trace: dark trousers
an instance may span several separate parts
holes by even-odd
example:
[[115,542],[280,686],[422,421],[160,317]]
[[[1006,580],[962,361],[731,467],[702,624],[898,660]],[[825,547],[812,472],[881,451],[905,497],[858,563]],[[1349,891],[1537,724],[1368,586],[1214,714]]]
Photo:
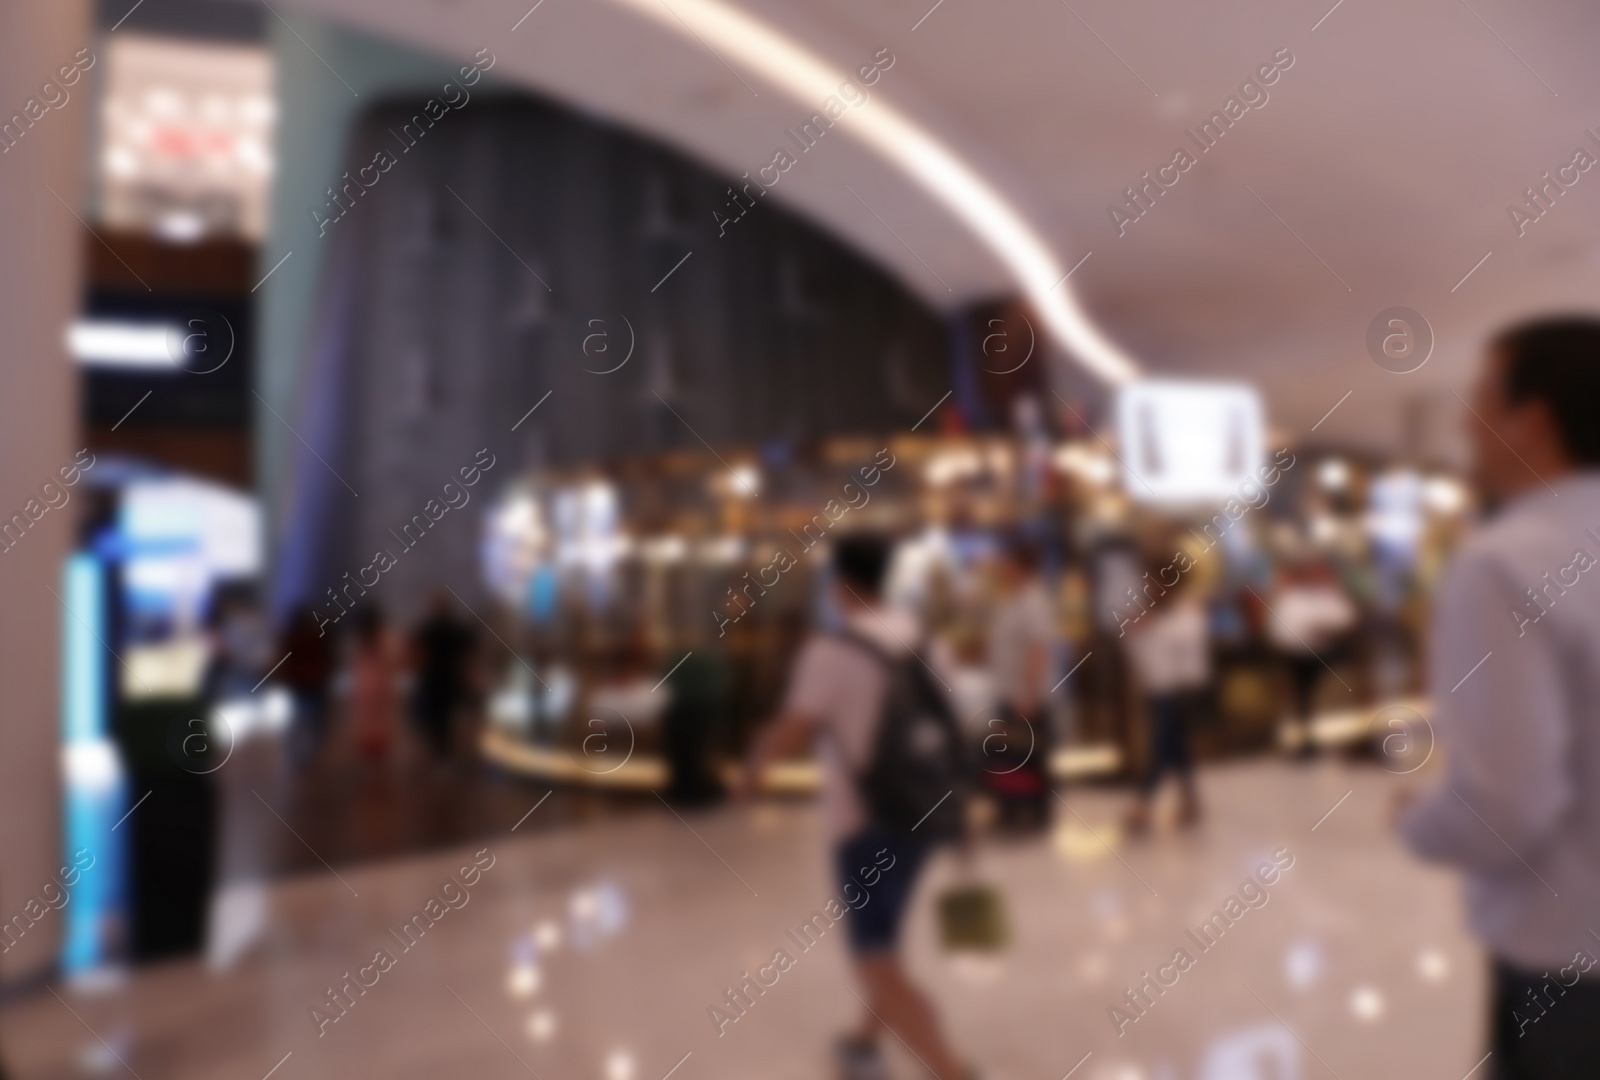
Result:
[[1312,718],[1317,691],[1325,669],[1321,660],[1311,655],[1301,656],[1297,655],[1289,657],[1288,662],[1296,719],[1308,721]]
[[1488,1063],[1491,1077],[1497,1080],[1590,1080],[1600,1076],[1600,966],[1585,974],[1576,965],[1548,972],[1527,972],[1498,960],[1493,962],[1491,1020],[1493,1054]]
[[325,687],[297,688],[293,690],[294,712],[289,740],[290,756],[295,765],[301,766],[312,759],[321,743],[325,731],[328,693]]
[[1189,740],[1189,728],[1199,703],[1199,696],[1194,690],[1152,695],[1148,701],[1151,729],[1151,741],[1149,763],[1141,787],[1145,795],[1153,793],[1165,772],[1172,771],[1186,781],[1192,774],[1193,766]]
[[452,722],[462,695],[455,686],[422,684],[416,690],[412,705],[413,719],[437,759],[449,758],[452,748]]

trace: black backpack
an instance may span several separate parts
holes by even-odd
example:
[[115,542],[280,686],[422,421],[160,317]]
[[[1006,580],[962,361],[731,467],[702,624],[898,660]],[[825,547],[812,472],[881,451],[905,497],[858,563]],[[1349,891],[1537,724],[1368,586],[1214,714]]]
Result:
[[963,833],[970,775],[961,733],[947,697],[915,654],[890,656],[876,644],[856,634],[847,632],[843,637],[881,663],[888,680],[867,765],[857,776],[857,787],[872,823],[898,835],[939,843],[956,839]]

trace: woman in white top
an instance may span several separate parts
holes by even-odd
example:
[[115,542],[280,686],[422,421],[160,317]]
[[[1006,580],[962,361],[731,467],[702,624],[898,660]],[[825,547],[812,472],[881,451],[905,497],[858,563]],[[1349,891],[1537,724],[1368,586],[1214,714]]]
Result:
[[[1178,822],[1186,826],[1197,822],[1200,813],[1188,733],[1211,676],[1208,619],[1204,604],[1189,581],[1171,565],[1160,565],[1148,575],[1166,589],[1138,619],[1128,623],[1126,647],[1137,681],[1145,696],[1149,721],[1149,759],[1136,801],[1124,822],[1129,832],[1137,835],[1149,829],[1150,804],[1164,774],[1170,770],[1178,776],[1181,798]],[[1164,572],[1169,576],[1179,574],[1173,584],[1157,576]]]
[[1055,614],[1039,573],[1040,556],[1037,546],[1025,537],[1013,536],[1006,541],[996,568],[997,583],[1004,594],[988,627],[988,667],[998,712],[988,722],[982,748],[985,785],[999,804],[999,825],[1020,830],[1045,828],[1048,824],[1050,787],[1047,769],[1050,747],[1047,702],[1052,686],[1050,666],[1056,640]]

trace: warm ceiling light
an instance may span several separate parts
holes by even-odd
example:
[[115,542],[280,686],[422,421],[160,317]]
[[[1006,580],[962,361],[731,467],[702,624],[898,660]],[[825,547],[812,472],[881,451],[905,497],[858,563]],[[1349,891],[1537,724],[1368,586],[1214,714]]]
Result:
[[[1094,373],[1115,384],[1137,377],[1138,365],[1098,329],[1077,304],[1063,268],[1047,244],[1008,200],[941,140],[877,95],[870,107],[849,113],[843,128],[894,164],[972,229],[1014,275],[1054,339]],[[776,85],[806,108],[817,108],[850,74],[831,64],[757,18],[719,0],[649,0],[613,0],[689,39],[697,37]]]
[[71,357],[86,365],[146,369],[175,370],[180,366],[170,347],[174,335],[182,332],[177,326],[165,323],[148,323],[106,319],[81,318],[73,322],[67,330],[66,343]]

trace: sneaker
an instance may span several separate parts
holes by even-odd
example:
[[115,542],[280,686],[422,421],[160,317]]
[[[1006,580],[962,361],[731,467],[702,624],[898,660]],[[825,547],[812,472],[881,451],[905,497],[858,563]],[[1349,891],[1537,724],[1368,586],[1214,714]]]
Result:
[[851,1036],[839,1038],[834,1046],[840,1080],[888,1080],[889,1074],[876,1042]]

